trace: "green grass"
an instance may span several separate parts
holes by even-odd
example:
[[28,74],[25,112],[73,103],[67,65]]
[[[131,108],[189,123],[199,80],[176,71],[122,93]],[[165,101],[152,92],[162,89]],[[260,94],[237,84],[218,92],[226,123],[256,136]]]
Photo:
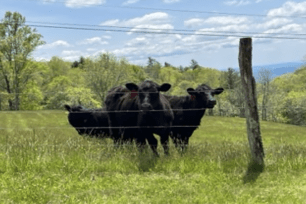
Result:
[[[161,154],[161,158],[155,158],[149,149],[140,155],[134,146],[126,146],[120,149],[113,148],[111,139],[99,140],[81,137],[77,133],[68,123],[66,113],[62,111],[37,111],[33,112],[1,112],[0,123],[0,165],[0,203],[245,203],[306,203],[306,128],[290,125],[267,122],[261,122],[261,129],[265,153],[265,170],[255,179],[245,184],[244,180],[249,160],[249,150],[246,132],[245,119],[237,118],[211,117],[204,116],[200,129],[196,130],[190,141],[190,146],[186,154],[180,155],[171,143],[170,156],[164,156],[160,144],[158,150]],[[56,128],[42,128],[40,127],[58,127]]]

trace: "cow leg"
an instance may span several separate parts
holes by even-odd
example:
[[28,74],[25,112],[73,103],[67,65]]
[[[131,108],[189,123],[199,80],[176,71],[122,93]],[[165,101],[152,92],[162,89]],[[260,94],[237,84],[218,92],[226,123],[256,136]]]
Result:
[[169,155],[169,134],[164,134],[160,135],[161,137],[161,143],[163,147],[165,155]]
[[175,134],[173,138],[173,141],[177,150],[180,151],[182,150],[182,145],[183,141],[182,143],[182,138],[181,134]]
[[122,144],[126,144],[131,145],[133,141],[134,137],[134,131],[127,131],[124,135],[123,133],[122,140]]
[[177,147],[178,149],[178,139],[177,134],[173,134],[172,139],[176,149]]
[[186,151],[188,146],[189,138],[190,137],[186,136],[182,138],[182,152],[185,152]]
[[135,135],[135,131],[136,132],[139,132],[132,129],[126,129],[119,132],[121,132],[120,136],[121,135],[120,139],[121,145],[125,144],[130,145],[132,144],[132,141],[134,137],[135,136],[137,136],[137,134]]
[[147,133],[149,134],[146,134],[148,142],[153,152],[156,156],[160,156],[159,155],[157,151],[157,144],[158,144],[157,140],[152,133]]

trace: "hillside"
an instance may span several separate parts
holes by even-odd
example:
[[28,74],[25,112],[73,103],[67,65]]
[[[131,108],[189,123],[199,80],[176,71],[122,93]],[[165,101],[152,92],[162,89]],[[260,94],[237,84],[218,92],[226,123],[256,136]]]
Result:
[[[302,61],[298,61],[296,62],[277,63],[275,64],[266,64],[253,66],[253,74],[255,77],[255,79],[258,79],[258,72],[261,68],[265,68],[266,69],[271,70],[272,74],[273,74],[272,77],[274,78],[287,73],[292,73],[297,69],[306,63]],[[235,67],[237,68],[233,68],[237,71],[239,71],[239,67]]]

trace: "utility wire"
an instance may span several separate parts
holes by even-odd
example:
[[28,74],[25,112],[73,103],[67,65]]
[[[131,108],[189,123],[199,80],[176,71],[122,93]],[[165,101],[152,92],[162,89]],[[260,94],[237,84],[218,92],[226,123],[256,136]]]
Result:
[[[52,28],[59,29],[78,30],[82,30],[89,31],[87,30],[94,31],[102,31],[109,32],[107,31],[116,32],[134,33],[149,34],[157,34],[162,35],[167,34],[171,34],[178,35],[176,34],[183,35],[194,36],[194,35],[198,36],[217,37],[237,37],[241,38],[246,37],[250,37],[250,36],[244,35],[237,35],[217,34],[212,34],[196,33],[192,33],[172,32],[161,32],[141,31],[134,31],[118,29],[111,29],[95,28],[91,28],[73,27],[61,26],[41,25],[28,24],[26,25],[35,27]],[[297,39],[306,40],[306,38],[293,37],[289,37],[269,36],[251,36],[252,38],[260,38],[279,39]]]
[[[247,37],[253,34],[252,38],[265,38],[288,39],[306,39],[306,38],[296,37],[290,37],[293,36],[306,36],[306,33],[284,33],[252,32],[248,32],[226,31],[220,31],[216,30],[214,31],[199,29],[200,30],[177,29],[167,29],[149,28],[133,27],[119,26],[99,25],[83,24],[61,23],[43,22],[31,21],[27,21],[27,23],[33,23],[24,25],[35,27],[39,27],[54,28],[63,29],[84,30],[101,31],[122,32],[131,33],[154,34],[163,34],[186,35],[196,35],[226,37]],[[283,35],[286,37],[274,36],[276,35]],[[95,28],[85,28],[87,27],[97,27]],[[6,23],[0,23],[1,24],[8,24]]]
[[135,27],[120,26],[100,25],[84,24],[64,23],[43,22],[34,21],[27,21],[27,23],[41,24],[46,25],[59,25],[70,26],[89,27],[107,28],[111,28],[130,29],[130,32],[133,32],[133,30],[158,31],[166,31],[185,32],[190,32],[209,33],[231,33],[238,34],[242,33],[243,34],[270,35],[289,35],[306,36],[306,33],[275,33],[255,32],[246,32],[226,31],[220,31],[216,30],[214,31],[204,30],[176,29],[149,28]]
[[[81,5],[79,6],[85,5],[89,6],[110,8],[123,9],[145,10],[164,11],[176,12],[185,13],[198,13],[205,14],[224,15],[230,15],[243,16],[262,17],[270,17],[269,15],[261,14],[256,14],[236,13],[221,12],[213,11],[209,11],[189,10],[172,9],[160,8],[141,7],[129,6],[111,6],[99,4],[81,3],[77,3],[69,2],[70,5]],[[273,15],[275,16],[271,16],[272,17],[279,18],[306,18],[306,16],[298,15]],[[68,2],[66,1],[44,0],[38,1],[40,0],[27,0],[30,1],[40,2],[53,3],[59,3],[63,4]]]

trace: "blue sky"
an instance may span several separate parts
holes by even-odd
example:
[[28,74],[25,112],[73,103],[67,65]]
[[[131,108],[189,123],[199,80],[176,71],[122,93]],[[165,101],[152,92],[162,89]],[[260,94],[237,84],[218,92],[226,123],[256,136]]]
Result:
[[[38,60],[47,60],[54,56],[58,56],[71,61],[77,60],[81,56],[95,56],[102,52],[110,52],[119,57],[125,57],[132,63],[143,65],[147,63],[148,57],[152,57],[162,63],[167,62],[175,66],[189,66],[192,58],[202,66],[223,69],[230,67],[238,67],[239,36],[265,37],[272,32],[276,37],[295,38],[305,38],[305,39],[297,39],[253,38],[253,66],[259,65],[289,62],[301,61],[306,53],[306,35],[296,35],[300,34],[306,34],[306,27],[305,18],[289,16],[306,16],[306,1],[260,0],[164,0],[51,0],[44,1],[39,0],[0,0],[0,20],[4,17],[6,11],[16,11],[25,16],[28,25],[42,25],[68,27],[104,29],[99,31],[51,28],[37,27],[37,31],[43,35],[46,44],[39,47],[32,56]],[[126,32],[118,32],[108,31],[122,28]],[[134,33],[141,30],[145,29],[151,33]],[[207,36],[212,34],[217,36]]]

